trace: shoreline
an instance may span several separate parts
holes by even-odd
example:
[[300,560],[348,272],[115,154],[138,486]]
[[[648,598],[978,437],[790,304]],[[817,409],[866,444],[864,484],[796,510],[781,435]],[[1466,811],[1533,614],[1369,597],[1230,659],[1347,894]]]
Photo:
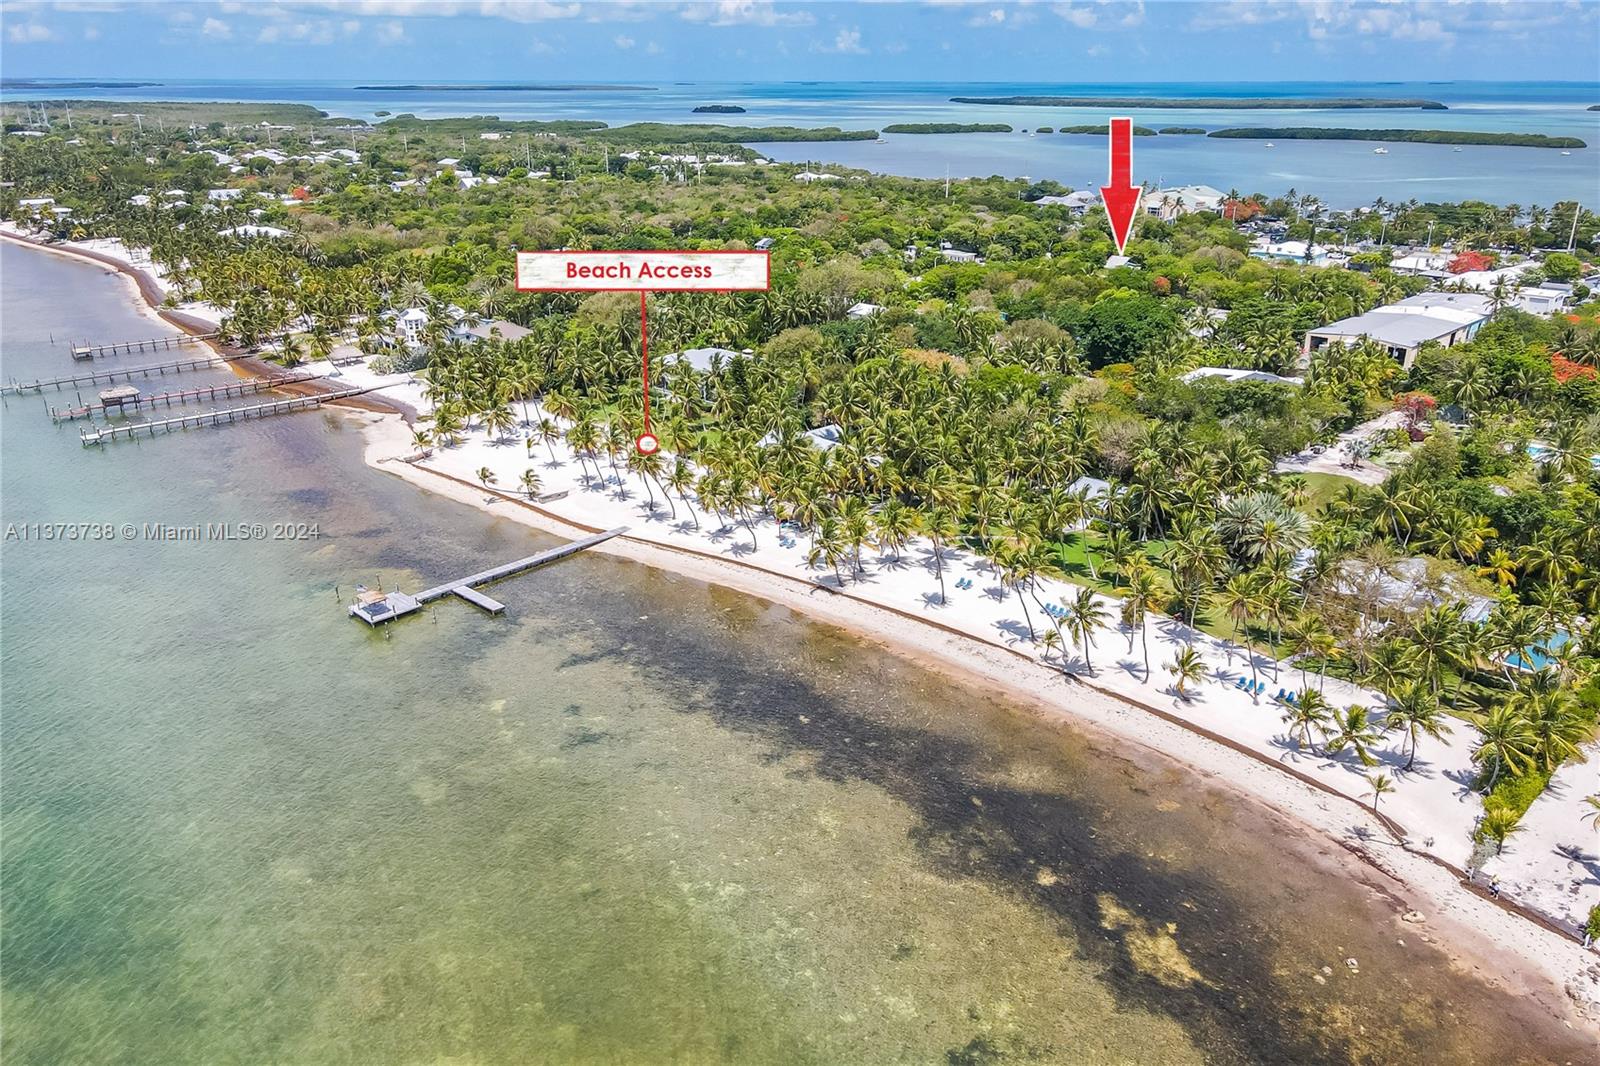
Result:
[[[998,695],[1028,713],[1073,728],[1109,745],[1132,743],[1142,760],[1174,763],[1206,783],[1286,819],[1308,844],[1342,852],[1360,884],[1394,902],[1395,931],[1408,930],[1444,953],[1457,969],[1511,994],[1531,999],[1567,1025],[1600,1035],[1600,961],[1543,919],[1467,885],[1449,864],[1385,838],[1392,826],[1356,801],[1168,714],[1041,664],[1010,648],[758,566],[623,534],[591,550],[740,592],[847,631],[916,664]],[[402,461],[412,448],[406,420],[391,415],[360,419],[367,464],[433,494],[552,535],[571,538],[595,529],[498,490],[481,487],[419,462]],[[1423,914],[1420,924],[1404,920],[1411,911]]]
[[[1116,741],[1134,743],[1141,752],[1183,766],[1214,787],[1224,788],[1289,819],[1314,845],[1336,845],[1360,864],[1354,869],[1370,889],[1406,903],[1395,912],[1396,929],[1404,929],[1401,914],[1421,910],[1425,921],[1412,932],[1446,953],[1454,965],[1493,986],[1532,999],[1557,1018],[1600,1035],[1600,961],[1542,917],[1476,890],[1461,880],[1459,870],[1442,859],[1383,839],[1399,827],[1348,795],[1225,737],[1136,699],[1081,680],[1017,650],[945,624],[752,563],[625,535],[595,550],[751,595],[851,631],[907,659],[971,683],[996,688],[1012,703],[1052,720]],[[595,528],[504,493],[487,490],[433,467],[399,461],[412,450],[408,424],[417,412],[401,400],[370,404],[329,404],[360,418],[366,464],[447,498],[561,537]],[[137,266],[88,249],[45,245],[5,232],[16,243],[110,267],[133,284],[148,317],[182,330],[151,299],[160,284]],[[1381,887],[1365,879],[1373,874],[1385,880]]]

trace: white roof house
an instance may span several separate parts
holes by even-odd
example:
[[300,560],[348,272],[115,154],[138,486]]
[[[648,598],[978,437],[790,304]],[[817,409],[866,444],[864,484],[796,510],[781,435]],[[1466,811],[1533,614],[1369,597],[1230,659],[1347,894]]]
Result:
[[666,359],[686,362],[694,369],[701,372],[710,372],[714,359],[724,366],[741,355],[754,354],[747,350],[743,352],[725,348],[712,346],[685,350],[669,354]]
[[274,239],[289,236],[289,231],[279,228],[268,226],[247,224],[220,231],[219,236],[233,236],[250,238],[261,237]]
[[[843,428],[836,424],[826,424],[806,431],[800,436],[813,447],[825,451],[837,445],[842,440]],[[761,447],[768,447],[777,443],[779,435],[776,430],[764,436],[757,444]]]
[[456,168],[460,166],[461,160],[454,157],[447,157],[437,161],[436,166],[440,168]]
[[150,195],[145,194],[135,194],[128,199],[128,203],[132,205],[141,207],[148,206],[151,201]]
[[1031,202],[1038,206],[1063,206],[1075,212],[1081,213],[1098,202],[1099,196],[1090,190],[1079,190],[1062,195],[1054,195],[1044,196]]
[[1385,346],[1393,356],[1409,367],[1423,344],[1433,342],[1449,347],[1471,340],[1492,315],[1491,298],[1480,294],[1428,292],[1308,331],[1303,351],[1306,356],[1331,342],[1353,345],[1366,337]]
[[832,181],[839,180],[838,175],[820,172],[814,172],[807,170],[799,173],[794,176],[794,180],[799,182],[808,183],[823,181]]
[[1247,381],[1265,382],[1301,386],[1304,379],[1296,377],[1286,377],[1263,371],[1218,367],[1200,367],[1182,374],[1182,380],[1190,383],[1203,379],[1215,378],[1230,382]]
[[1328,248],[1320,245],[1310,248],[1308,253],[1308,242],[1296,240],[1272,241],[1259,237],[1254,243],[1250,253],[1251,257],[1266,260],[1280,260],[1319,265],[1326,263],[1329,257]]
[[853,305],[846,310],[846,316],[852,318],[863,318],[870,317],[884,310],[882,306],[867,302],[861,302]]
[[1195,212],[1220,212],[1227,196],[1221,191],[1206,185],[1188,185],[1172,188],[1151,190],[1143,197],[1142,206],[1145,213],[1159,218],[1165,221]]
[[19,206],[37,209],[43,207],[51,206],[55,204],[54,198],[50,196],[45,196],[41,197],[23,198],[18,201]]
[[242,196],[245,190],[237,188],[220,188],[207,190],[207,199],[215,202],[234,200]]

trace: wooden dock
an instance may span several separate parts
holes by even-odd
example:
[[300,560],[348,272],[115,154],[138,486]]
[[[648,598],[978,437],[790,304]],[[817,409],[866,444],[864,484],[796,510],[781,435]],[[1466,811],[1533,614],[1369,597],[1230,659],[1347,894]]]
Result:
[[228,357],[190,358],[161,363],[96,371],[47,379],[39,379],[29,383],[13,382],[0,386],[0,395],[13,395],[28,392],[41,392],[46,389],[90,386],[143,377],[200,370],[213,370],[249,356],[242,354]]
[[216,339],[221,335],[216,332],[201,334],[189,334],[183,333],[155,338],[95,344],[74,345],[71,350],[72,357],[77,360],[90,360],[109,355],[129,353],[148,350],[169,350]]
[[168,432],[177,429],[214,427],[243,421],[316,408],[328,402],[366,394],[385,387],[381,385],[349,389],[328,393],[296,397],[264,403],[143,422],[83,429],[79,435],[84,446],[102,444],[119,439],[132,439],[142,434],[153,436],[159,431]]
[[572,541],[555,548],[411,594],[396,591],[385,594],[358,590],[358,600],[348,606],[348,614],[374,627],[413,612],[430,602],[452,594],[492,614],[503,613],[504,605],[479,591],[477,587],[514,576],[585,550],[626,532],[628,527],[618,527]]
[[250,378],[189,389],[108,401],[103,399],[74,408],[50,408],[51,419],[57,422],[88,418],[114,410],[119,411],[133,410],[241,397],[300,382],[318,380],[321,376],[310,372],[273,377]]

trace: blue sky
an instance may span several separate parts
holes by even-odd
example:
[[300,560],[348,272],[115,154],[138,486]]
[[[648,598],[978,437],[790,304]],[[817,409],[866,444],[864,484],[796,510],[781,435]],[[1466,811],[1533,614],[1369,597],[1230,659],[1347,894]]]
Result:
[[924,81],[1549,80],[1600,80],[1600,0],[1217,0],[1207,3],[1134,0],[855,2],[789,3],[756,0],[577,3],[560,0],[58,0],[0,0],[0,71],[7,76],[265,78],[320,80],[539,81],[890,80]]

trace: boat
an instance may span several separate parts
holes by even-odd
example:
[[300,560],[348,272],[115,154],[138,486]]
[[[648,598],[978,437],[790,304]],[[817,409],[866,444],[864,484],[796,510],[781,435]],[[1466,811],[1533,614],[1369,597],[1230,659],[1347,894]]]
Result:
[[1273,148],[1276,146],[1271,142],[1267,142],[1264,147],[1269,148]]
[[1570,150],[1562,150],[1560,154],[1564,156],[1569,156],[1572,154]]
[[1453,147],[1453,152],[1457,152],[1458,153],[1464,150],[1460,147],[1455,147],[1454,149]]
[[874,143],[879,144],[883,144],[887,143],[886,139],[880,136],[876,140]]
[[1378,147],[1373,150],[1373,153],[1376,154],[1384,155],[1388,154],[1388,149],[1383,147]]

